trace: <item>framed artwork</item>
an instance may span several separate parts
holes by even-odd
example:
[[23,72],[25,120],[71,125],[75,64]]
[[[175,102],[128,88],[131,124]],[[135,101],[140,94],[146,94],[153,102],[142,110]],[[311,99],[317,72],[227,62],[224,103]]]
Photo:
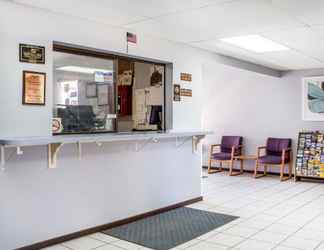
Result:
[[97,84],[95,83],[87,83],[86,86],[86,97],[89,98],[93,98],[97,97]]
[[23,98],[22,103],[26,105],[45,105],[45,101],[46,79],[46,73],[30,71],[23,71]]
[[181,88],[179,84],[174,84],[174,101],[178,102],[181,101],[180,90]]
[[324,121],[324,76],[320,76],[318,77],[307,77],[302,79],[302,119],[306,121]]
[[41,46],[32,45],[26,44],[19,44],[19,61],[21,62],[37,64],[45,64],[45,47]]

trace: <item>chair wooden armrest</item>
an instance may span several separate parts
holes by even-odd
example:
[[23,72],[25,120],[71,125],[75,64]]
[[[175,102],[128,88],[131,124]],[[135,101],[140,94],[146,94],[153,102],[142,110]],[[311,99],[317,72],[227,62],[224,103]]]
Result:
[[233,159],[235,155],[235,150],[240,149],[244,148],[243,147],[243,145],[239,145],[237,146],[232,146],[231,151],[231,159]]
[[210,146],[210,152],[213,153],[214,149],[214,148],[219,147],[221,147],[221,144],[213,144],[211,145]]
[[267,146],[260,146],[258,147],[257,148],[257,157],[258,159],[261,155],[261,151],[267,148],[265,147]]

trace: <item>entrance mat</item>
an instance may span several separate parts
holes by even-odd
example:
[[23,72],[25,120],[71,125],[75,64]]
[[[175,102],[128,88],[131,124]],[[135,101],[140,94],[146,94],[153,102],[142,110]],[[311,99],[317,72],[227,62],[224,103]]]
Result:
[[185,207],[181,207],[167,212],[156,215],[114,228],[102,232],[108,235],[143,246],[149,248],[157,250],[167,250],[175,247],[209,232],[234,220],[238,218],[234,216],[195,209]]

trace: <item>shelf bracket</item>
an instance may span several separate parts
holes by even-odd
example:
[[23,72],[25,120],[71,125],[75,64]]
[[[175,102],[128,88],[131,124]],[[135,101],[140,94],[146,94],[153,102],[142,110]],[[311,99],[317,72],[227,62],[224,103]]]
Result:
[[153,142],[157,143],[158,141],[158,139],[153,137],[148,139],[147,139],[143,142],[142,143],[138,141],[137,141],[135,146],[137,147],[135,149],[137,153],[138,152],[140,151],[147,145],[151,142]]
[[63,144],[64,143],[50,143],[52,144],[48,144],[48,168],[52,169],[55,168],[56,168],[56,164],[57,154],[58,153],[60,149]]
[[77,142],[78,155],[78,159],[81,160],[82,158],[82,147],[81,142]]
[[1,162],[0,164],[1,166],[1,171],[4,171],[5,169],[5,161],[6,163],[5,156],[5,148],[2,144],[2,146],[0,146]]
[[200,142],[205,136],[203,135],[201,136],[193,136],[192,139],[192,145],[193,153],[197,153],[198,149],[198,145]]

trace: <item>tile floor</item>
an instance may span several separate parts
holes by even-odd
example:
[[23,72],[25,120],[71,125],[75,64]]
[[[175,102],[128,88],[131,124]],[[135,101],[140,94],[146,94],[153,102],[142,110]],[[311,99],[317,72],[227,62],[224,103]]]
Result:
[[[248,173],[241,176],[229,177],[227,173],[217,173],[202,179],[204,201],[192,205],[189,207],[240,216],[240,218],[226,225],[175,248],[173,250],[223,250],[227,249],[240,250],[292,250],[296,249],[305,250],[311,249],[324,250],[324,184],[304,182],[295,183],[292,181],[280,182],[278,177],[267,177],[255,180]],[[146,248],[99,233],[47,248],[44,250],[145,250]]]

